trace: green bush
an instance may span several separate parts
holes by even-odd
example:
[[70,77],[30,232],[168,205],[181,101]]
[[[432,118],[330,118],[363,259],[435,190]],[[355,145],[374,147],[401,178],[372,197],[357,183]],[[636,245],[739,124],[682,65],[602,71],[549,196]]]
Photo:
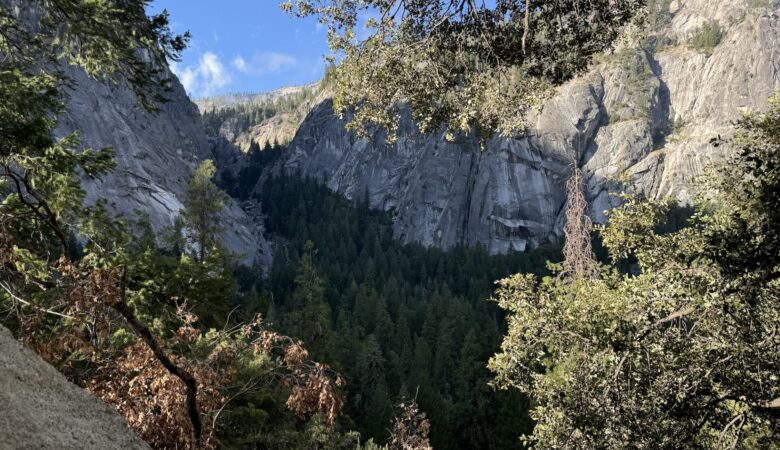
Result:
[[719,45],[725,34],[725,32],[719,24],[715,22],[708,22],[699,29],[695,35],[690,38],[689,43],[689,47],[704,52],[707,56],[711,55],[715,47]]

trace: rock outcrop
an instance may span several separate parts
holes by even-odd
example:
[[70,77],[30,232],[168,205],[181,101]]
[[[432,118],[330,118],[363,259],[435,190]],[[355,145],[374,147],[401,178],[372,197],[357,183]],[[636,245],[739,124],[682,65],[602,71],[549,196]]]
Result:
[[15,340],[8,330],[0,326],[0,447],[7,450],[24,449],[139,449],[150,449],[128,426],[122,417],[111,407],[70,382],[52,366],[47,363],[34,352]]
[[[158,232],[171,225],[183,206],[183,197],[192,172],[205,159],[213,158],[212,147],[207,138],[197,108],[190,100],[174,75],[173,88],[168,95],[168,102],[162,104],[158,113],[147,112],[139,104],[134,93],[125,83],[113,85],[91,79],[79,69],[69,68],[69,76],[74,80],[74,87],[70,92],[66,111],[61,117],[57,133],[62,136],[78,130],[81,143],[85,148],[114,147],[118,167],[100,180],[83,180],[89,204],[104,199],[109,210],[126,218],[135,218],[146,214],[153,229]],[[240,255],[245,264],[260,262],[269,265],[271,256],[270,248],[262,236],[262,224],[255,223],[237,205],[230,203],[220,217],[224,229],[221,239],[228,249]]]
[[[66,90],[67,98],[66,111],[60,115],[56,135],[61,137],[77,131],[83,148],[113,147],[117,162],[116,169],[99,180],[83,179],[88,205],[104,199],[108,211],[127,220],[147,216],[154,231],[158,233],[171,225],[183,206],[183,197],[192,172],[205,159],[213,158],[211,144],[207,138],[197,107],[192,103],[176,77],[165,67],[165,74],[173,79],[171,89],[167,94],[167,102],[159,105],[160,112],[152,113],[143,109],[135,94],[124,79],[113,82],[90,78],[81,70],[62,61],[62,70],[71,82]],[[263,236],[262,224],[252,220],[236,204],[229,204],[221,216],[221,221],[225,226],[221,239],[227,248],[240,256],[245,264],[270,264],[271,251]],[[26,0],[0,0],[0,4],[30,29],[34,29],[40,14],[40,4]]]
[[[482,151],[474,137],[463,137],[448,143],[441,134],[421,136],[407,116],[396,144],[387,146],[380,132],[369,139],[357,139],[333,113],[329,101],[317,106],[303,122],[277,170],[320,178],[332,189],[352,199],[367,195],[373,207],[395,211],[394,234],[401,240],[445,248],[457,244],[486,245],[492,253],[522,250],[559,237],[561,230],[564,199],[563,185],[572,164],[579,164],[585,170],[592,217],[600,222],[605,219],[604,211],[616,205],[613,193],[624,188],[619,178],[627,179],[634,189],[651,197],[671,197],[687,203],[696,192],[695,181],[709,163],[723,157],[725,146],[713,147],[709,142],[714,136],[728,137],[742,111],[763,109],[767,97],[780,85],[780,2],[774,0],[711,1],[707,0],[661,0],[663,23],[637,49],[623,48],[601,58],[589,73],[564,85],[531,121],[526,135],[512,139],[492,139]],[[720,30],[719,42],[712,48],[698,48],[691,42],[708,27]]]

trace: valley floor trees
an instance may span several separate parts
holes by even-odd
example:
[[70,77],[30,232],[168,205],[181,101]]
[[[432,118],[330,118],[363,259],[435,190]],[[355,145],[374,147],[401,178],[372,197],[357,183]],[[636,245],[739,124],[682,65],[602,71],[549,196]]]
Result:
[[[236,192],[239,197],[253,192],[267,215],[267,234],[280,244],[267,279],[254,279],[258,300],[248,309],[269,312],[268,317],[278,322],[284,332],[304,339],[315,359],[328,361],[346,377],[344,423],[378,445],[389,441],[395,402],[414,397],[430,423],[429,442],[436,449],[520,449],[519,433],[531,431],[527,401],[517,392],[498,392],[488,385],[491,375],[486,367],[489,356],[498,350],[503,331],[501,310],[486,300],[494,287],[493,280],[518,271],[544,273],[545,260],[560,260],[560,247],[542,247],[533,252],[491,256],[484,248],[458,247],[444,251],[415,244],[405,246],[394,240],[390,213],[371,210],[365,202],[352,203],[318,182],[291,176],[269,177],[262,188]],[[305,322],[315,326],[300,327]]]

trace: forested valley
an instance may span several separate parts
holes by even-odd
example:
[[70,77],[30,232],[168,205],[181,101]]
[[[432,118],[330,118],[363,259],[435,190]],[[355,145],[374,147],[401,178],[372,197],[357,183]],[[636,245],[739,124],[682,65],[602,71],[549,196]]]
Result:
[[[459,247],[444,251],[415,245],[401,245],[393,239],[390,214],[369,209],[365,201],[350,202],[316,181],[293,176],[269,177],[256,195],[267,217],[267,233],[280,241],[267,279],[243,277],[243,288],[256,290],[259,300],[246,308],[264,313],[286,333],[304,339],[315,358],[329,363],[347,377],[347,395],[344,424],[379,442],[385,442],[396,406],[404,398],[414,398],[431,419],[431,441],[435,448],[519,448],[516,431],[531,428],[527,400],[515,392],[497,390],[490,386],[491,376],[486,366],[489,356],[497,351],[504,328],[503,312],[489,300],[495,280],[516,272],[545,274],[547,261],[560,261],[560,247],[550,246],[528,253],[490,256],[484,249]],[[255,147],[248,157],[255,163],[243,169],[237,179],[258,181],[265,152],[284,152],[284,148],[261,150]],[[247,189],[224,187],[239,198],[248,198]],[[255,186],[250,182],[235,181],[237,186]]]
[[560,0],[555,2],[430,0],[286,0],[280,7],[288,19],[306,24],[329,45],[322,82],[260,94],[213,96],[197,106],[189,96],[227,87],[235,75],[257,76],[305,65],[295,58],[270,52],[232,59],[230,74],[215,52],[202,52],[197,67],[183,64],[185,50],[203,45],[148,0],[0,0],[0,449],[55,448],[356,450],[533,449],[752,450],[780,448],[780,98],[779,1]]

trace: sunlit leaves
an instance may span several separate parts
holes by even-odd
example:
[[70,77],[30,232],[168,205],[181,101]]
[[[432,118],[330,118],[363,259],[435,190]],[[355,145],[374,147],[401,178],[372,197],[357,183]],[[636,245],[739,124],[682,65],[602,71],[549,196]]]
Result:
[[615,263],[626,262],[638,265],[630,276],[605,267],[597,278],[581,278],[572,283],[558,276],[541,280],[521,274],[501,281],[495,299],[509,312],[508,331],[500,352],[489,362],[500,387],[515,387],[532,396],[538,403],[532,414],[537,423],[530,440],[536,448],[772,448],[778,445],[777,410],[769,405],[779,398],[780,330],[780,241],[778,237],[780,106],[772,99],[767,113],[748,116],[739,123],[740,130],[733,143],[735,154],[709,186],[713,189],[703,196],[690,227],[671,233],[658,232],[671,205],[665,201],[643,201],[626,195],[624,206],[612,211],[601,235]]
[[436,131],[444,125],[450,133],[467,133],[475,130],[487,137],[495,134],[510,135],[525,130],[525,114],[548,96],[553,88],[584,70],[594,54],[608,48],[624,26],[640,15],[644,2],[640,0],[620,0],[536,2],[526,14],[528,2],[520,0],[501,0],[490,6],[484,3],[449,0],[286,0],[281,8],[298,16],[315,16],[328,27],[332,62],[339,63],[335,73],[337,111],[350,114],[350,127],[364,134],[375,126],[389,129],[391,142],[399,125],[401,103],[408,104],[417,123],[423,132]]
[[106,0],[40,0],[36,2],[27,2],[16,17],[5,6],[0,6],[0,25],[4,26],[0,37],[0,50],[11,62],[32,65],[43,63],[49,66],[45,71],[56,74],[58,59],[64,59],[69,63],[79,67],[92,77],[117,82],[127,82],[137,95],[141,104],[150,109],[154,109],[159,101],[163,100],[169,81],[165,69],[166,60],[176,60],[189,41],[189,34],[175,35],[169,29],[167,11],[150,18],[146,16],[147,0],[137,0],[122,2],[121,6],[115,2]]

